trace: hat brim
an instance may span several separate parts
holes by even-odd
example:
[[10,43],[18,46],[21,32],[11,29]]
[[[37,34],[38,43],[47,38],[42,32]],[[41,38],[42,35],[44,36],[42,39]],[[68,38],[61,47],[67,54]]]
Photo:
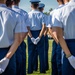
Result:
[[35,1],[29,1],[32,3],[38,3],[42,1],[37,1],[33,2]]

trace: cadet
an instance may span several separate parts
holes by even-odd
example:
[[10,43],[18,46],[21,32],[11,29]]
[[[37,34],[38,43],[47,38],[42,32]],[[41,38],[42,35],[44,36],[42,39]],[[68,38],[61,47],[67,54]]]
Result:
[[[47,32],[48,30],[46,26],[46,29],[44,33],[44,35],[45,39],[44,37],[45,41],[44,45],[45,49],[44,47],[45,53],[45,69],[48,70],[49,69],[48,58],[48,46],[49,48],[48,39]],[[40,3],[38,8],[40,12],[42,12],[43,13],[45,5],[46,4]],[[47,26],[48,22],[48,20],[47,22],[48,16],[45,14],[44,13],[46,24]]]
[[[22,32],[24,36],[23,39],[23,41],[20,46],[21,47],[21,51],[17,51],[16,56],[17,54],[17,59],[16,57],[17,61],[17,75],[26,75],[26,45],[24,41],[24,39],[26,36],[25,31],[26,31],[25,27],[27,27],[29,31],[29,22],[28,24],[29,20],[28,22],[28,16],[27,12],[19,8],[19,6],[18,6],[20,2],[20,0],[13,0],[12,7],[12,9],[20,14],[21,14],[22,18],[20,19],[23,19],[24,23],[24,25],[22,29]],[[20,53],[22,57],[22,61],[18,59],[21,57],[19,55]],[[20,62],[21,63],[19,63],[19,62]],[[20,64],[20,67],[19,65]]]
[[[44,33],[44,38],[45,36],[44,40],[45,38],[44,42],[45,41],[44,46],[45,54],[44,52],[45,55],[45,59],[44,57],[45,61],[45,69],[48,70],[49,69],[48,60],[48,40],[47,31],[47,27]],[[34,56],[34,62],[33,60],[34,64],[34,70],[37,71],[38,67],[38,57],[37,53],[38,55],[37,50]],[[45,5],[46,4],[40,3],[38,9],[39,11],[43,13],[43,12]],[[48,16],[44,14],[46,23],[47,26],[47,22]]]
[[31,2],[32,11],[30,12],[29,13],[29,17],[30,25],[31,35],[29,32],[28,41],[28,72],[29,74],[33,73],[33,64],[34,66],[33,60],[34,54],[36,50],[35,50],[37,47],[38,56],[39,54],[40,64],[40,73],[45,73],[45,68],[44,64],[45,66],[44,59],[44,36],[43,36],[45,28],[45,21],[44,16],[40,11],[39,13],[38,8],[40,0],[33,0],[29,1]]
[[[69,3],[57,11],[56,12],[57,15],[55,15],[55,18],[53,26],[53,31],[57,33],[57,36],[61,46],[64,51],[63,63],[62,68],[62,75],[75,75],[75,14],[74,16],[75,12],[75,1],[73,0],[71,0]],[[63,31],[64,33],[65,40],[63,37]],[[59,14],[57,13],[60,12]],[[65,1],[67,0],[63,0]]]
[[[19,46],[17,51],[16,52],[16,61],[17,67],[16,65],[17,69],[16,67],[17,73],[17,75],[25,75],[26,73],[26,61],[25,52],[24,51],[26,50],[22,50],[25,48],[26,46],[22,43],[24,42],[22,42],[20,46]],[[24,41],[24,39],[27,34],[27,29],[25,25],[24,18],[21,14],[14,11],[15,13],[20,14],[18,15],[22,18],[20,20],[22,21],[22,25],[21,23],[22,29],[22,33],[23,39]],[[10,8],[11,8],[13,1],[11,0],[7,0],[6,3],[6,5]],[[11,10],[13,11],[12,8]],[[18,0],[16,0],[16,1],[17,1]],[[22,44],[23,44],[23,45],[22,46]],[[22,67],[22,65],[23,65],[23,66]],[[23,70],[22,71],[22,69],[23,69]],[[23,48],[23,49],[22,49],[22,48]]]
[[15,52],[20,44],[22,40],[21,36],[22,38],[21,31],[21,23],[20,18],[17,14],[17,17],[16,14],[12,11],[8,9],[7,8],[5,4],[4,5],[4,0],[0,0],[0,74],[3,75],[16,75],[16,61]]
[[[61,62],[62,56],[61,58],[61,53],[62,51],[59,43],[55,41],[53,41],[52,48],[52,75],[61,75],[62,67]],[[53,26],[53,23],[55,19],[55,15],[57,15],[56,12],[58,9],[59,11],[59,8],[63,7],[64,2],[62,1],[64,0],[57,0],[59,4],[59,7],[53,10],[50,14],[51,18],[52,16],[51,23],[48,24],[52,25],[49,27]],[[56,38],[58,37],[57,36],[55,32],[53,33]],[[59,39],[57,39],[57,40],[58,40]]]

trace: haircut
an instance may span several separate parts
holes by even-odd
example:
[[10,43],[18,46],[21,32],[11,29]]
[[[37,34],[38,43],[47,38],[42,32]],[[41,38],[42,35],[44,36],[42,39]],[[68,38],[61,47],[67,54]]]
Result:
[[42,11],[44,9],[41,7],[37,9],[40,11]]
[[62,3],[63,5],[64,3],[64,1],[62,0],[57,0],[58,2],[61,1]]
[[7,1],[5,2],[7,7],[11,6],[13,1],[9,0],[5,0]]
[[36,9],[39,5],[38,3],[32,3],[32,7]]
[[21,0],[13,0],[15,4],[18,4],[20,1]]

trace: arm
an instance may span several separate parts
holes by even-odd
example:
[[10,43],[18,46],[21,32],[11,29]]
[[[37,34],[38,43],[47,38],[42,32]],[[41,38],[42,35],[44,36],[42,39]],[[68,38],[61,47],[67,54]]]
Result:
[[57,35],[57,39],[58,38],[60,44],[66,55],[67,56],[71,56],[70,50],[69,49],[63,37],[63,32],[62,28],[58,27],[54,27],[52,28],[54,33],[55,31]]
[[20,33],[16,33],[14,39],[14,41],[9,50],[4,58],[0,60],[0,74],[2,74],[5,70],[7,67],[9,63],[10,58],[11,58],[17,49],[20,44],[22,40],[22,35]]
[[22,32],[22,41],[25,39],[28,33],[29,32]]
[[32,34],[31,33],[30,28],[31,27],[27,26],[28,32],[29,37],[32,38]]
[[40,39],[44,33],[45,29],[45,24],[44,25],[43,23],[42,28],[40,32],[39,37]]
[[45,23],[44,25],[43,23],[42,28],[38,37],[35,39],[36,43],[37,44],[40,40],[44,33],[45,29]]
[[57,38],[57,36],[55,32],[53,32],[51,28],[48,28],[49,32],[49,33],[58,45],[59,42]]
[[44,36],[46,36],[48,31],[48,30],[47,26],[44,32]]
[[7,54],[6,53],[6,58],[10,59],[13,55],[17,49],[20,44],[21,44],[22,40],[22,34],[20,33],[15,33],[14,41],[9,50]]

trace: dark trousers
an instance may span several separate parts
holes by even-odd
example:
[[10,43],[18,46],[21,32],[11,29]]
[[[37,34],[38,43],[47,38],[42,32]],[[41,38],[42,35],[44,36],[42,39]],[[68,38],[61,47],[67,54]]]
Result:
[[25,41],[23,41],[20,46],[19,46],[17,51],[16,52],[16,66],[17,68],[16,67],[17,73],[17,75],[26,75],[26,44],[23,42]]
[[17,51],[16,52],[16,68],[17,74],[15,75],[21,75],[21,71],[22,63],[22,54],[21,56],[22,50],[20,46],[19,46]]
[[[0,74],[1,75],[16,75],[16,60],[15,53],[10,60],[8,65],[4,73]],[[0,60],[4,58],[7,53],[9,49],[10,48],[0,48]]]
[[53,40],[52,51],[52,75],[61,75],[61,48],[59,44],[56,44],[55,40],[54,42]]
[[26,43],[24,41],[21,43],[22,55],[22,66],[21,71],[21,75],[26,75]]
[[[48,50],[49,46],[48,42],[48,38],[47,34],[44,38],[44,55],[45,59],[44,57],[45,63],[45,69],[48,70],[49,69],[48,58]],[[38,57],[37,48],[34,54],[34,60],[33,58],[34,66],[33,64],[34,68],[34,71],[37,71],[38,69]]]
[[[73,69],[73,68],[70,64],[68,60],[65,55],[65,53],[63,59],[62,71],[62,75],[75,75],[75,69]],[[75,40],[66,40],[67,45],[72,55],[75,56]]]
[[49,69],[48,56],[48,51],[49,45],[48,40],[48,36],[46,34],[45,39],[44,47],[46,48],[44,48],[45,52],[45,69],[48,70]]
[[[29,36],[28,39],[28,73],[33,73],[33,67],[34,63],[33,62],[34,54],[36,50],[37,47],[38,56],[39,54],[40,64],[40,73],[45,73],[45,66],[44,53],[44,36],[42,36],[42,37],[38,44],[36,45],[33,44]],[[40,31],[31,31],[33,37],[36,38],[39,36]]]
[[34,66],[33,64],[33,70],[36,71],[38,70],[38,54],[37,49],[36,47],[33,59]]

